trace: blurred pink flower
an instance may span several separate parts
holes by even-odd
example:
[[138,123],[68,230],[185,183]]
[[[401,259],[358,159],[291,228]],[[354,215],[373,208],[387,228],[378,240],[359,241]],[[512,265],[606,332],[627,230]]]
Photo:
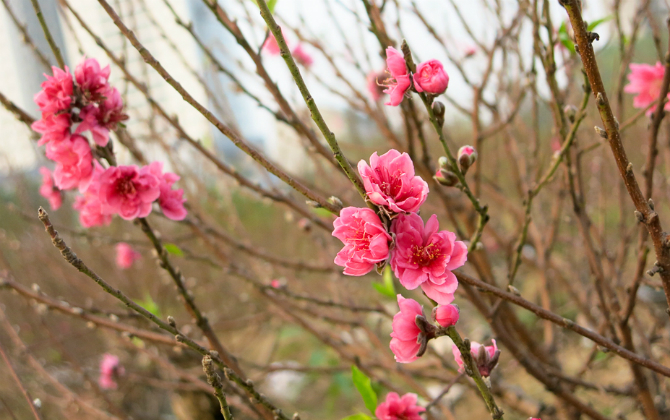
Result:
[[50,206],[53,210],[57,210],[62,204],[62,195],[60,190],[54,186],[54,183],[51,172],[48,168],[44,167],[40,167],[39,171],[42,176],[42,184],[39,189],[39,193],[45,198],[49,201]]
[[100,371],[99,386],[104,389],[117,389],[116,377],[124,375],[125,369],[120,364],[119,359],[117,356],[109,354],[104,354],[99,367]]
[[96,106],[92,104],[87,106],[82,109],[79,115],[82,120],[74,133],[81,133],[90,129],[94,142],[98,145],[102,147],[106,146],[109,138],[109,131],[115,129],[119,123],[128,119],[128,116],[123,111],[123,101],[118,90],[114,88],[111,88],[106,91],[106,98]]
[[140,217],[145,217],[152,211],[152,204],[160,195],[160,180],[153,174],[148,166],[138,169],[136,165],[120,166],[107,168],[99,177],[99,195],[102,206],[103,214],[117,214],[125,220],[130,220]]
[[375,204],[386,207],[390,211],[399,213],[406,212],[416,212],[425,201],[429,191],[428,184],[420,177],[415,175],[413,162],[407,153],[401,153],[394,149],[391,150],[379,157],[376,152],[370,156],[370,166],[362,159],[358,164],[358,170],[362,178],[369,199]]
[[292,51],[291,53],[296,62],[307,68],[311,67],[314,61],[312,56],[307,52],[303,48],[302,44],[298,44]]
[[372,100],[376,102],[382,97],[384,85],[379,82],[385,80],[387,76],[385,72],[373,72],[368,73],[366,81],[366,87],[369,93]]
[[425,92],[436,95],[443,93],[448,87],[449,78],[442,65],[438,60],[433,59],[419,64],[413,76],[415,89],[419,92]]
[[[280,53],[280,47],[279,47],[276,39],[272,33],[270,32],[267,38],[262,47],[262,50],[267,53],[271,55],[279,55]],[[283,35],[283,30],[282,33]]]
[[110,67],[109,65],[101,69],[97,59],[89,58],[83,60],[75,69],[74,75],[81,94],[85,100],[84,103],[102,101],[108,94],[109,85],[108,80],[110,73]]
[[39,146],[52,142],[58,142],[64,140],[69,135],[69,131],[72,124],[69,113],[61,113],[57,114],[51,114],[43,115],[41,119],[35,121],[30,127],[36,132],[42,134],[42,136],[38,142]]
[[161,162],[155,161],[150,164],[149,168],[152,174],[158,178],[160,182],[160,187],[159,204],[165,216],[172,220],[182,220],[187,216],[187,211],[183,204],[186,201],[183,197],[183,189],[172,190],[172,185],[181,178],[177,175],[169,172],[163,173]]
[[456,235],[448,231],[438,231],[439,225],[436,215],[431,216],[425,226],[420,216],[414,213],[409,214],[401,214],[393,221],[391,230],[395,235],[395,246],[391,259],[391,267],[403,286],[410,290],[421,287],[428,297],[442,305],[446,305],[452,302],[454,298],[454,293],[458,286],[457,278],[451,271],[463,265],[467,259],[467,246],[461,241],[456,241]]
[[77,135],[72,135],[61,141],[48,143],[46,150],[46,157],[57,163],[54,173],[54,180],[57,187],[62,190],[67,190],[79,187],[81,189],[85,187],[90,180],[93,170],[93,159],[88,141],[84,137]]
[[449,305],[441,305],[433,309],[433,313],[435,321],[441,326],[447,328],[456,325],[459,319],[460,313],[458,306],[451,304]]
[[281,286],[280,280],[274,279],[270,281],[270,286],[274,288],[280,288]]
[[335,264],[345,267],[344,275],[361,276],[368,273],[374,268],[375,264],[386,260],[389,255],[389,248],[388,243],[391,238],[378,216],[373,210],[366,208],[347,207],[341,210],[340,215],[334,222],[334,230],[332,234],[343,242],[346,246],[336,255]]
[[138,252],[133,249],[128,243],[121,242],[116,245],[116,263],[119,268],[123,269],[127,269],[131,267],[135,261],[141,259],[142,255]]
[[44,74],[47,80],[41,84],[42,89],[35,95],[34,100],[44,114],[53,114],[68,109],[72,101],[73,89],[73,79],[66,65],[64,70],[52,66],[53,76]]
[[425,408],[417,405],[417,395],[412,393],[405,394],[402,398],[395,392],[387,394],[385,402],[381,403],[375,411],[375,416],[380,420],[422,420],[420,413],[425,411]]
[[416,320],[417,315],[425,318],[422,307],[419,303],[412,299],[405,299],[398,293],[397,298],[400,311],[394,317],[392,323],[392,329],[390,347],[395,356],[395,360],[400,363],[409,363],[418,359],[417,353],[421,350],[420,336],[421,331],[417,325]]
[[[492,342],[492,346],[485,346],[475,342],[471,342],[470,351],[481,375],[485,377],[488,377],[496,366],[499,359],[500,351],[497,347],[496,341],[493,338]],[[452,353],[461,373],[464,371],[464,361],[462,360],[461,353],[457,346],[453,344],[452,349]]]
[[388,69],[392,77],[386,81],[387,89],[383,92],[390,95],[390,100],[385,105],[398,106],[402,101],[406,92],[410,86],[410,81],[406,65],[403,54],[393,47],[387,47],[386,52],[387,56],[386,61]]
[[[658,101],[665,70],[664,66],[659,61],[654,65],[630,63],[631,73],[627,76],[630,83],[624,87],[624,91],[628,93],[637,94],[634,99],[633,104],[635,108],[644,108],[656,101]],[[664,108],[666,111],[670,110],[670,102],[667,102]],[[648,112],[649,115],[655,110],[655,105]]]

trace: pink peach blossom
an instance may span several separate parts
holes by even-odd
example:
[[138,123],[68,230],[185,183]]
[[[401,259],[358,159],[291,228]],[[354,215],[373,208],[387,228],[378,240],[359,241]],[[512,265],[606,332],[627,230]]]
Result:
[[415,175],[413,162],[407,153],[401,153],[393,148],[386,153],[379,157],[376,152],[370,157],[370,166],[362,159],[358,164],[358,170],[362,178],[369,199],[375,204],[386,207],[390,211],[399,213],[406,212],[416,212],[425,201],[429,191],[428,184],[420,177]]
[[425,226],[421,217],[414,213],[409,214],[401,214],[393,221],[391,230],[395,235],[395,246],[391,259],[391,267],[403,286],[410,290],[421,287],[427,296],[441,305],[446,305],[452,302],[454,298],[454,293],[458,286],[458,282],[452,270],[462,266],[467,259],[467,246],[461,241],[456,241],[456,235],[448,231],[438,231],[439,225],[436,215],[431,216]]
[[366,81],[366,87],[371,99],[376,102],[381,98],[383,93],[384,93],[382,81],[386,79],[387,75],[383,72],[373,72],[368,73]]
[[[631,63],[630,68],[631,72],[628,76],[629,84],[625,86],[624,91],[628,93],[638,94],[634,99],[633,104],[635,108],[644,108],[656,101],[658,101],[665,70],[664,66],[659,61],[654,65]],[[667,111],[670,110],[670,102],[666,102],[664,109]],[[655,110],[655,105],[648,112],[649,115]]]
[[62,190],[67,190],[79,187],[82,191],[87,186],[93,172],[93,160],[90,147],[87,140],[81,136],[77,135],[72,135],[61,141],[48,143],[46,150],[46,157],[57,163],[54,173],[54,180],[57,187]]
[[402,101],[406,92],[410,86],[410,81],[404,57],[402,53],[393,47],[388,47],[386,50],[387,57],[386,59],[388,70],[391,75],[391,79],[387,80],[386,83],[387,89],[383,92],[390,95],[390,100],[385,105],[398,106]]
[[36,132],[42,134],[42,136],[38,142],[38,145],[41,146],[50,142],[58,142],[64,140],[69,135],[71,124],[70,114],[66,113],[60,113],[58,114],[43,114],[42,118],[34,122],[30,127]]
[[418,65],[416,71],[413,76],[415,89],[419,92],[424,92],[436,95],[443,93],[448,87],[449,78],[442,65],[438,60],[432,59]]
[[422,420],[420,413],[425,411],[425,408],[417,405],[417,395],[412,393],[408,393],[401,397],[395,392],[390,392],[386,397],[385,401],[379,405],[375,411],[375,416],[380,420]]
[[[271,55],[279,55],[280,53],[280,48],[275,37],[273,33],[270,32],[262,47],[262,50],[267,53]],[[282,33],[283,35],[283,30]]]
[[145,217],[152,211],[152,204],[160,195],[160,180],[153,174],[148,166],[139,169],[133,165],[127,166],[110,167],[100,175],[99,197],[102,204],[102,210],[104,214],[117,214],[125,220],[130,220],[140,217]]
[[312,56],[303,48],[302,44],[298,44],[292,51],[291,53],[296,62],[307,68],[311,67],[314,61]]
[[48,168],[42,166],[39,170],[42,177],[42,184],[39,189],[39,193],[45,198],[49,201],[50,206],[53,210],[57,210],[62,204],[62,195],[60,190],[54,186],[54,183],[51,172]]
[[67,109],[71,106],[73,91],[73,79],[66,65],[64,70],[52,66],[53,76],[44,74],[47,80],[41,84],[42,89],[35,95],[34,100],[42,112],[48,114],[53,114]]
[[[471,342],[470,349],[471,354],[476,364],[481,375],[485,377],[488,377],[496,366],[499,359],[500,351],[497,347],[496,341],[493,338],[492,342],[492,346],[485,346],[475,342]],[[461,373],[464,371],[464,362],[460,351],[456,345],[452,345],[452,353]]]
[[424,316],[423,309],[419,303],[412,299],[406,299],[398,294],[397,298],[400,311],[394,317],[392,323],[392,329],[390,347],[395,356],[395,360],[400,363],[409,363],[418,359],[417,353],[420,351],[421,347],[420,339],[421,331],[416,323],[416,316]]
[[332,234],[343,242],[346,246],[336,255],[335,264],[345,267],[344,274],[354,276],[361,276],[373,270],[375,264],[385,261],[389,255],[389,248],[388,244],[391,238],[378,216],[372,209],[348,207],[341,210],[340,215],[334,222],[334,230]]
[[435,321],[441,326],[447,328],[456,325],[459,319],[460,313],[458,306],[452,304],[448,305],[441,305],[433,309],[433,313]]
[[100,371],[99,384],[102,389],[117,389],[117,384],[115,379],[125,373],[125,369],[120,364],[119,359],[117,356],[109,354],[104,354],[99,367]]
[[279,280],[275,279],[273,279],[272,281],[271,279],[270,285],[271,287],[276,289],[281,287],[281,284]]
[[102,147],[106,146],[109,138],[109,131],[115,129],[119,123],[128,119],[128,116],[123,111],[123,101],[118,89],[111,88],[106,91],[106,97],[97,107],[94,105],[89,105],[83,108],[79,115],[82,120],[75,132],[81,133],[90,129],[94,142],[98,145]]
[[149,168],[152,174],[158,178],[160,182],[160,189],[159,204],[165,216],[172,220],[182,220],[187,216],[187,211],[183,204],[186,201],[183,197],[183,189],[172,190],[172,185],[180,179],[178,175],[168,172],[163,173],[161,162],[155,161],[150,164]]
[[84,103],[102,101],[107,94],[109,87],[108,79],[110,74],[110,65],[102,68],[96,59],[89,58],[83,60],[75,69],[74,75],[79,88],[80,92],[84,99]]
[[81,225],[87,228],[97,226],[110,225],[112,216],[107,214],[103,214],[102,209],[102,204],[99,197],[100,182],[99,179],[104,170],[97,161],[94,161],[94,168],[91,180],[82,195],[76,197],[73,208],[79,212],[79,218]]
[[141,259],[142,255],[138,252],[133,249],[130,245],[124,242],[121,242],[116,245],[116,263],[119,268],[123,269],[127,269],[131,267],[135,261]]

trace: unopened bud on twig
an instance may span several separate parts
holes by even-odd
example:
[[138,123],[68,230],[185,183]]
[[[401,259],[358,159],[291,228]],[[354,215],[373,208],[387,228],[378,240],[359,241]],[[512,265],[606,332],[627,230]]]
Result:
[[172,316],[168,316],[167,319],[168,323],[171,327],[176,328],[176,323],[173,317]]
[[330,196],[327,201],[339,210],[340,210],[343,208],[343,204],[341,200],[337,197],[333,196]]
[[468,170],[475,162],[478,156],[476,150],[471,146],[466,146],[461,147],[458,151],[457,158],[458,162],[461,172],[465,175]]
[[446,110],[445,106],[442,102],[438,101],[434,101],[432,105],[432,109],[437,121],[438,125],[442,127],[444,123],[445,110]]
[[438,164],[441,169],[449,169],[449,162],[447,158],[448,157],[442,156],[438,159]]
[[315,201],[310,200],[306,200],[306,204],[311,207],[316,208],[321,208],[321,204]]
[[566,116],[571,123],[574,123],[577,112],[577,108],[573,105],[566,105],[564,108],[564,112]]
[[608,139],[608,135],[606,131],[603,128],[596,126],[594,128],[597,134],[601,137],[605,139]]
[[433,178],[441,185],[450,187],[455,186],[458,182],[458,177],[452,172],[445,169],[438,169],[435,176]]

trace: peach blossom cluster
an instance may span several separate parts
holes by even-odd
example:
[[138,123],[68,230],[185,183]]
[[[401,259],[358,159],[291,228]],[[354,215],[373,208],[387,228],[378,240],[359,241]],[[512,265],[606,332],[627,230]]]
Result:
[[142,168],[134,166],[112,166],[105,168],[95,159],[91,144],[85,134],[89,133],[92,143],[99,148],[107,148],[110,132],[129,117],[123,111],[123,101],[119,91],[109,84],[110,66],[101,68],[96,59],[85,59],[75,68],[74,77],[66,66],[64,70],[53,66],[53,76],[47,75],[34,99],[41,111],[41,118],[31,125],[33,129],[42,135],[38,144],[46,146],[45,155],[56,164],[53,173],[44,167],[39,170],[43,178],[39,193],[46,198],[53,209],[59,208],[62,202],[61,191],[77,189],[81,195],[76,197],[73,207],[78,210],[81,224],[86,227],[109,224],[113,215],[117,214],[127,220],[146,216],[152,211],[152,203],[157,200],[165,216],[174,220],[182,220],[186,215],[182,190],[176,190],[171,187],[180,177],[171,173],[163,173],[161,163],[155,162]]

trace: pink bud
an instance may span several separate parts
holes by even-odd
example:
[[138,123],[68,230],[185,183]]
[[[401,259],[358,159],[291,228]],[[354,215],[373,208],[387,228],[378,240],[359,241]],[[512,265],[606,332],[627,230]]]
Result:
[[435,176],[433,177],[439,184],[450,187],[456,185],[458,182],[458,177],[452,172],[445,169],[437,169]]
[[270,283],[271,287],[275,288],[276,289],[281,287],[281,284],[279,280],[275,279],[272,279]]
[[448,305],[441,305],[437,307],[433,310],[433,315],[436,322],[443,327],[447,328],[453,326],[458,322],[460,313],[458,306],[454,304]]
[[414,74],[414,86],[418,92],[424,92],[436,95],[442,94],[447,89],[449,81],[449,77],[445,71],[441,63],[437,60],[433,59],[422,63],[418,65]]
[[477,158],[477,153],[473,146],[464,146],[459,149],[457,157],[458,162],[461,170],[464,175],[472,164],[474,164]]

